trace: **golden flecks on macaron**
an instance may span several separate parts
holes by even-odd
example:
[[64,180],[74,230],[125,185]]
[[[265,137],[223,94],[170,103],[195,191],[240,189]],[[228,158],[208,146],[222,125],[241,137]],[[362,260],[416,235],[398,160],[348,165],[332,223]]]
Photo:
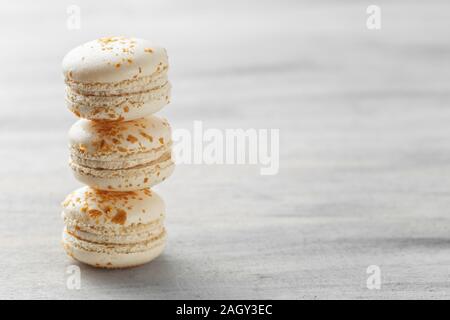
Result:
[[113,36],[111,37],[104,37],[88,42],[73,49],[64,57],[63,64],[63,71],[66,78],[70,80],[85,82],[89,82],[108,83],[133,79],[134,75],[143,76],[148,76],[167,67],[168,61],[166,50],[146,40],[135,38],[129,38],[122,36]]
[[[164,204],[162,200],[159,196],[155,196],[151,190],[147,189],[123,192],[117,191],[115,192],[98,190],[87,186],[76,190],[68,195],[62,203],[63,210],[68,212],[79,211],[79,219],[93,221],[101,221],[105,223],[109,222],[116,225],[124,225],[128,222],[133,223],[140,221],[148,222],[156,219],[159,212],[164,211]],[[146,208],[146,212],[141,211]],[[142,216],[143,212],[147,215]]]
[[166,236],[164,225],[165,206],[161,198],[148,189],[171,175],[173,170],[171,130],[166,120],[150,115],[158,111],[169,102],[171,87],[167,77],[168,61],[166,50],[141,39],[112,36],[100,38],[77,47],[66,55],[63,62],[63,72],[65,77],[67,106],[76,116],[82,118],[73,125],[69,132],[71,157],[69,164],[76,178],[87,186],[80,188],[69,194],[63,202],[63,218],[66,225],[63,234],[63,245],[69,255],[80,261],[97,267],[120,268],[133,266],[148,262],[158,256],[164,248]]
[[[122,225],[124,225],[127,219],[127,213],[126,211],[122,209],[118,209],[116,215],[113,217],[111,221],[114,223]],[[132,207],[127,207],[127,209],[132,209]]]
[[141,119],[124,122],[94,122],[81,119],[74,124],[69,132],[71,146],[77,150],[80,156],[99,155],[97,156],[118,153],[127,153],[148,152],[166,146],[170,147],[171,139],[171,130],[166,121],[155,116],[151,116]]

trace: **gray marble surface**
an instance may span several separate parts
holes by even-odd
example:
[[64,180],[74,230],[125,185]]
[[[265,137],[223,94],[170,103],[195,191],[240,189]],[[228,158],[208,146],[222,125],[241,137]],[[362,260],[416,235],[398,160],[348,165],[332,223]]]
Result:
[[[377,1],[382,10],[382,30],[371,31],[366,28],[366,1],[198,1],[194,4],[182,1],[28,1],[5,2],[0,13],[0,32],[2,36],[0,93],[0,299],[89,299],[262,298],[266,299],[393,298],[449,298],[450,227],[450,108],[450,45],[448,40],[450,3],[446,1]],[[66,132],[75,119],[65,108],[60,63],[64,54],[78,44],[104,35],[133,35],[154,40],[168,49],[171,65],[170,76],[174,86],[172,104],[161,113],[176,128],[192,128],[193,120],[202,120],[206,128],[280,128],[280,174],[262,177],[257,166],[179,165],[173,177],[157,188],[168,206],[167,226],[170,239],[165,254],[147,266],[123,271],[104,271],[81,266],[81,290],[68,290],[66,269],[75,262],[66,257],[59,243],[62,224],[59,204],[66,194],[79,186],[69,171]],[[66,8],[72,3],[81,7],[81,30],[66,29]],[[381,290],[367,290],[368,265],[379,265],[382,279]]]

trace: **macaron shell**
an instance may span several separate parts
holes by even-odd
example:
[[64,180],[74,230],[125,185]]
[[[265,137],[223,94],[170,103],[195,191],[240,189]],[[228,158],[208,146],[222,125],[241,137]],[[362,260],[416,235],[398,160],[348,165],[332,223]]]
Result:
[[77,47],[72,50],[64,57],[62,65],[64,77],[69,80],[86,83],[96,82],[103,83],[109,83],[118,82],[139,77],[149,76],[169,65],[166,50],[146,40],[134,38],[116,37],[107,37],[88,42]]
[[70,193],[62,203],[63,211],[63,218],[71,220],[78,224],[82,224],[96,228],[100,226],[103,228],[111,227],[122,230],[127,227],[141,224],[146,225],[157,221],[164,217],[165,213],[165,205],[163,200],[156,192],[146,189],[127,192],[107,192],[93,189],[87,186],[84,186]]
[[98,122],[81,119],[74,123],[69,132],[69,138],[70,148],[77,153],[77,156],[88,159],[109,160],[116,158],[125,158],[130,155],[141,154],[147,152],[155,152],[171,145],[171,129],[169,123],[165,119],[154,116],[148,116],[133,121],[117,122]]

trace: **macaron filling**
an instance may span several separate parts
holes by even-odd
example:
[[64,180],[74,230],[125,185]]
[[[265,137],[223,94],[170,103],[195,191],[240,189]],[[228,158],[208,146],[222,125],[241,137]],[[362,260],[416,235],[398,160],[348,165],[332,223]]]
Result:
[[166,237],[166,232],[164,231],[160,234],[152,238],[147,239],[138,243],[128,244],[109,244],[97,243],[82,239],[70,233],[65,228],[63,236],[63,243],[70,244],[70,246],[89,252],[101,253],[105,253],[110,255],[125,254],[130,254],[152,250],[154,248],[159,246],[164,245]]
[[144,172],[156,172],[160,169],[165,169],[165,168],[173,165],[171,157],[171,152],[167,152],[158,159],[131,167],[126,167],[125,165],[121,168],[110,169],[98,167],[89,167],[81,165],[72,160],[69,163],[72,169],[81,173],[95,176],[100,177],[125,177],[141,175]]
[[70,91],[83,96],[107,96],[124,95],[149,91],[164,87],[169,85],[167,73],[168,66],[164,66],[162,70],[151,75],[122,81],[113,83],[103,82],[88,83],[74,80],[67,78],[65,80],[66,85]]
[[114,155],[105,155],[99,156],[83,154],[75,147],[71,147],[71,161],[80,166],[95,169],[103,169],[118,170],[132,168],[137,168],[164,162],[171,159],[171,152],[170,148],[172,144],[170,141],[168,144],[152,151],[134,153],[127,155],[120,156]]

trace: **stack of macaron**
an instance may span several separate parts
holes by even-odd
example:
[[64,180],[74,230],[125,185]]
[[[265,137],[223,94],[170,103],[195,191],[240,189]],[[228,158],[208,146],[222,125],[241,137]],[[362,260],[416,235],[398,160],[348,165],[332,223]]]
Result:
[[167,76],[168,62],[166,50],[142,39],[119,37],[110,37],[91,41],[71,50],[63,59],[63,70],[66,86],[66,99],[68,107],[79,119],[69,130],[70,166],[76,178],[86,186],[71,192],[63,203],[63,217],[65,224],[63,235],[63,244],[68,255],[81,262],[100,268],[123,268],[141,265],[157,257],[164,249],[166,234],[164,226],[165,206],[163,200],[150,188],[168,178],[173,172],[171,129],[166,120],[152,115],[170,102],[170,86]]

